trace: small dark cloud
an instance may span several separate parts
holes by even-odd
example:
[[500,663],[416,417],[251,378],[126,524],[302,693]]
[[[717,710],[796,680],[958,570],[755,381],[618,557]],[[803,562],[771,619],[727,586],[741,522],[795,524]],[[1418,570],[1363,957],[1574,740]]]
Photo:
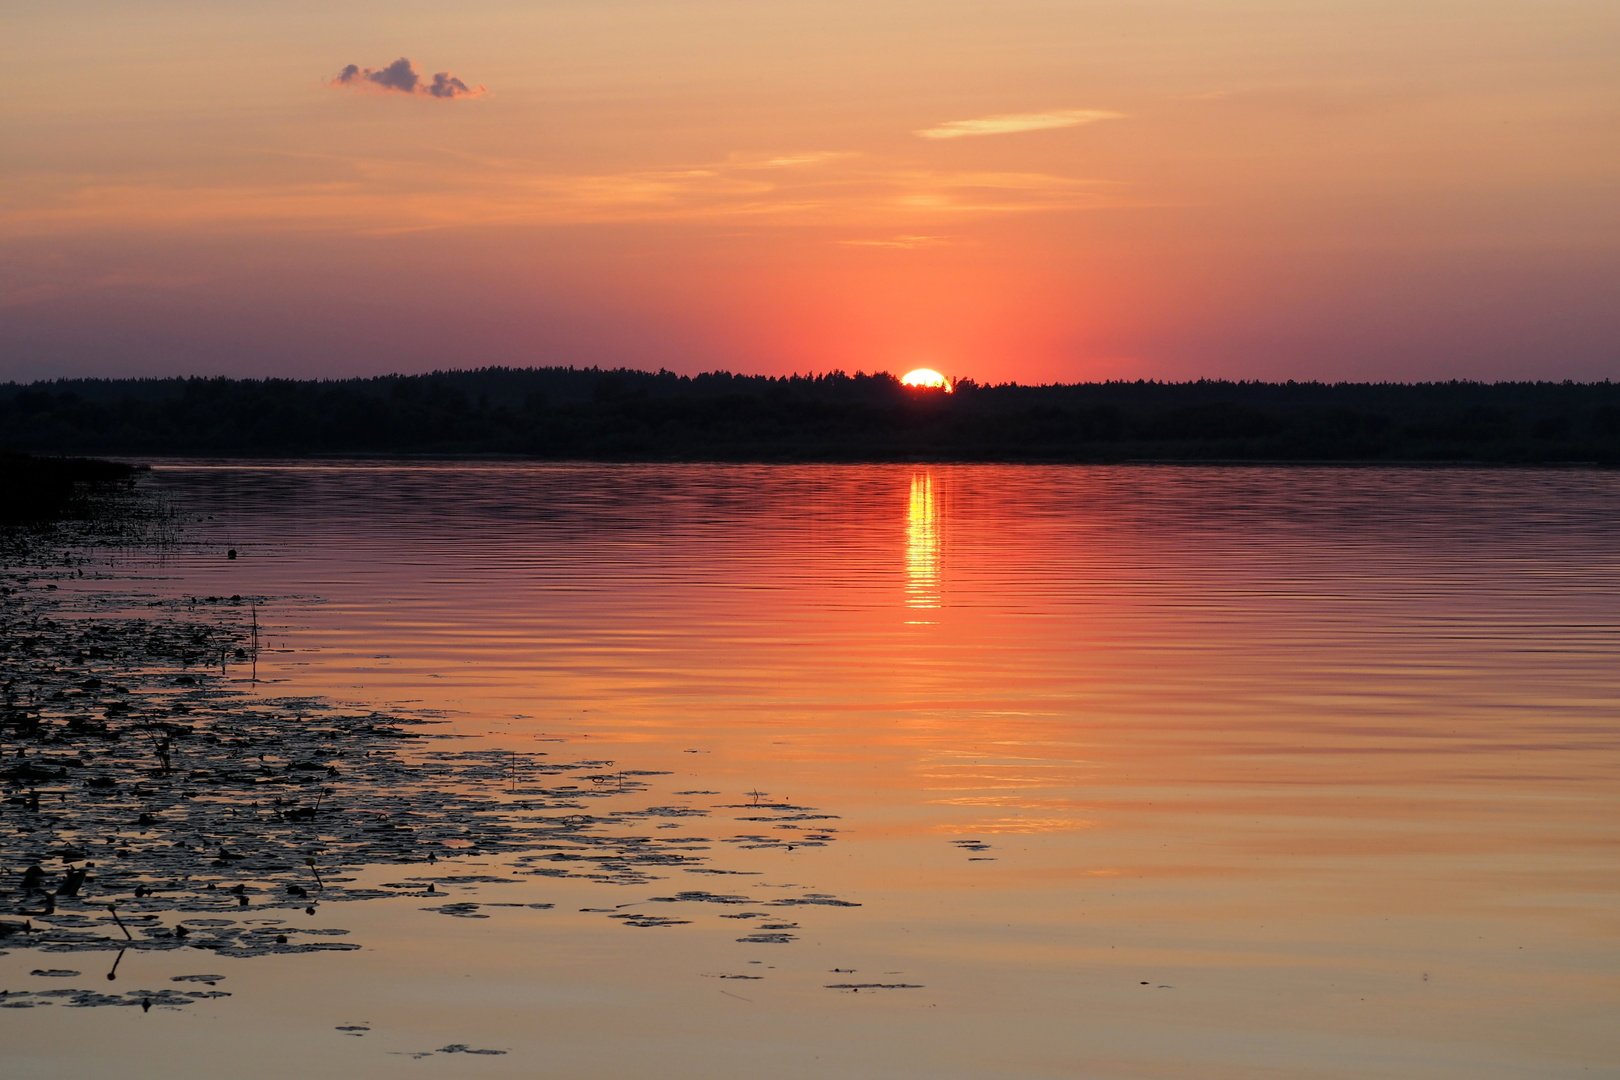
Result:
[[378,69],[361,67],[352,63],[344,67],[332,81],[333,86],[372,89],[444,99],[479,96],[486,92],[484,86],[470,86],[460,78],[446,72],[435,73],[428,82],[414,69],[413,63],[409,58],[401,57],[385,67]]

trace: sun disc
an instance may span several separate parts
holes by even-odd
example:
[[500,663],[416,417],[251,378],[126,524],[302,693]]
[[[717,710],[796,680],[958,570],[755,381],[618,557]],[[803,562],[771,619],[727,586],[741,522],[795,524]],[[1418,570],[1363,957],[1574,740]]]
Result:
[[900,380],[901,384],[910,387],[939,389],[949,393],[952,389],[950,381],[942,374],[934,369],[926,368],[919,368],[906,373]]

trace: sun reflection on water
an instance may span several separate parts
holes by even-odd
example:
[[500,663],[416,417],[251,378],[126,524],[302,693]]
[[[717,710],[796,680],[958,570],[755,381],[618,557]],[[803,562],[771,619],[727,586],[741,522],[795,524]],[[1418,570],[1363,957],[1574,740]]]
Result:
[[933,474],[921,473],[911,477],[907,522],[906,571],[906,606],[916,609],[937,609],[940,605],[940,546],[938,513]]

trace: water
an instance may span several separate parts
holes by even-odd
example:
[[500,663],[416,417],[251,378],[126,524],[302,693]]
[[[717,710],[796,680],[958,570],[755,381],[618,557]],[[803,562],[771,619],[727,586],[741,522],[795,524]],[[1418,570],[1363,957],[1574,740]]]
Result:
[[[305,966],[254,962],[180,1059],[147,1022],[31,1013],[30,1031],[50,1036],[114,1024],[165,1069],[210,1060],[243,1076],[242,1046],[281,1046],[265,1076],[294,1062],[313,1075],[386,1074],[415,1043],[468,1042],[511,1049],[506,1057],[433,1057],[411,1067],[446,1075],[714,1076],[1619,1076],[1620,938],[1620,475],[1587,471],[1076,467],[367,465],[163,465],[151,485],[202,520],[197,547],[125,565],[142,587],[174,595],[267,595],[258,690],[440,709],[480,745],[582,752],[673,772],[672,787],[783,798],[840,814],[838,843],[785,856],[766,870],[860,902],[767,955],[688,927],[636,931],[538,915],[489,930],[399,909],[374,917],[366,952],[320,961],[323,993],[311,993]],[[374,1028],[363,1040],[334,1036],[332,1011],[360,999]],[[726,984],[707,976],[752,959],[769,962],[766,979]],[[824,988],[851,979],[921,987],[856,994]],[[198,1026],[202,1006],[166,1022]]]

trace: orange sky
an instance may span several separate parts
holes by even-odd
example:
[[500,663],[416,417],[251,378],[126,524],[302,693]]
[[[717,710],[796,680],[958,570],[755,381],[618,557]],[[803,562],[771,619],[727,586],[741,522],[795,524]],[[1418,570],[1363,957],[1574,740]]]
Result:
[[[557,0],[545,3],[117,3],[64,1],[9,10],[0,153],[0,379],[119,373],[345,374],[483,365],[571,363],[768,372],[934,368],[987,381],[1110,378],[1605,378],[1620,369],[1620,9],[1605,0],[1464,1],[952,0]],[[384,70],[403,56],[421,80],[412,87]]]

